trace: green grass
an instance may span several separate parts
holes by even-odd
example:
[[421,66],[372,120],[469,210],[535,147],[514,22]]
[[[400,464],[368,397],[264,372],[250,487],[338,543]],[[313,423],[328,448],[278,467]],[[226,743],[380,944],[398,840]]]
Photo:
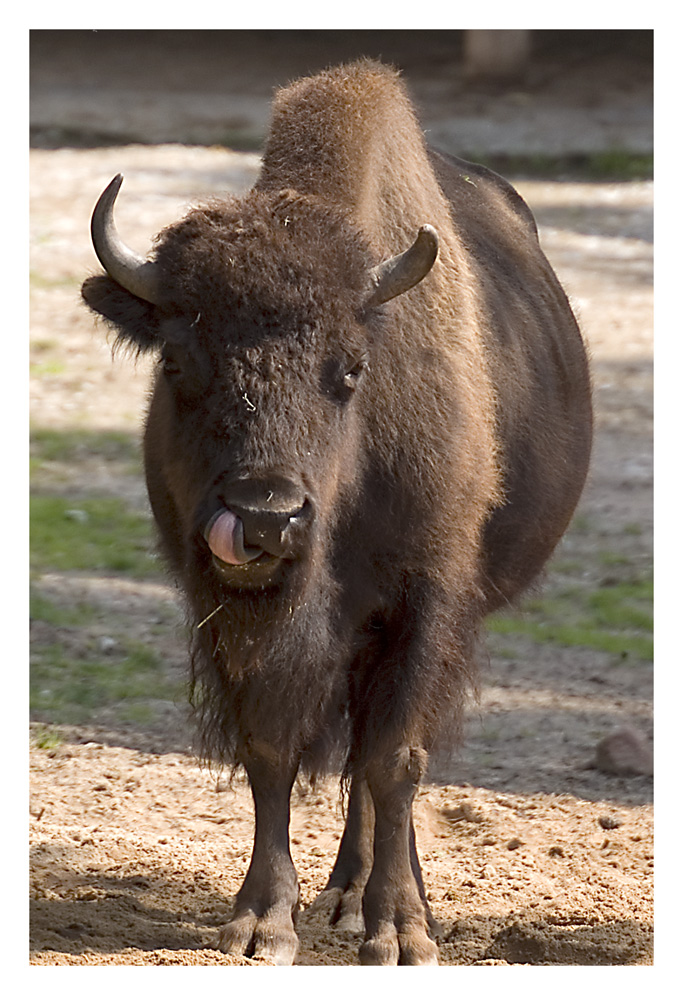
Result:
[[640,179],[652,179],[654,171],[654,159],[653,154],[638,154],[619,149],[612,149],[590,155],[585,157],[584,166],[588,178],[603,179],[635,180]]
[[[69,598],[41,589],[39,577],[46,572],[66,577],[72,572],[103,576],[118,575],[133,579],[158,578],[162,572],[153,552],[154,544],[149,515],[130,507],[124,499],[89,491],[93,460],[98,467],[108,462],[113,475],[140,471],[139,442],[131,433],[33,427],[30,443],[33,493],[30,500],[30,564],[31,568],[30,615],[33,624],[30,702],[32,718],[45,723],[85,723],[106,709],[107,716],[143,725],[154,717],[160,699],[176,698],[182,693],[178,683],[170,682],[158,654],[147,645],[131,639],[126,617],[109,617],[97,602],[89,601],[86,593]],[[54,488],[54,483],[75,478],[78,482],[79,494],[66,494]],[[114,641],[104,649],[99,637],[104,630]],[[50,749],[52,735],[47,731],[38,744]]]
[[596,623],[608,628],[620,630],[630,630],[639,629],[645,632],[653,633],[653,615],[652,611],[653,589],[653,580],[644,580],[639,583],[621,583],[606,587],[599,588],[590,594],[586,600]]
[[32,715],[45,723],[77,723],[88,721],[96,710],[114,707],[118,714],[127,718],[148,717],[153,713],[148,702],[162,698],[173,700],[182,689],[166,677],[159,655],[148,646],[135,641],[122,642],[117,652],[103,655],[94,643],[90,644],[86,638],[76,653],[56,641],[35,649],[31,670],[29,701]]
[[[124,576],[132,580],[160,579],[163,572],[153,552],[154,543],[149,515],[129,506],[125,499],[100,493],[90,486],[92,467],[107,463],[115,480],[121,473],[140,472],[139,438],[124,431],[58,430],[36,426],[30,436],[33,493],[30,500],[30,563],[31,567],[30,616],[33,624],[30,687],[31,718],[47,726],[33,739],[40,748],[51,749],[56,744],[50,724],[87,724],[93,720],[146,726],[159,719],[159,701],[185,698],[185,690],[178,678],[171,679],[160,655],[145,642],[133,639],[127,615],[108,612],[98,601],[88,599],[87,576]],[[72,598],[41,587],[40,576],[47,573],[66,578],[73,572],[87,575]],[[155,632],[167,633],[169,620],[163,625],[154,612],[144,628],[146,639],[154,640]],[[78,493],[64,494],[64,481],[77,480]],[[104,632],[112,641],[105,646],[101,638]]]
[[49,571],[67,571],[72,570],[123,573],[136,578],[152,576],[160,572],[152,553],[149,517],[130,511],[123,500],[114,498],[76,500],[60,496],[37,494],[30,498],[30,536],[31,540],[30,563],[33,574]]
[[31,736],[32,743],[39,749],[52,750],[59,746],[64,742],[63,738],[58,731],[47,725],[40,725],[33,729]]
[[556,156],[545,154],[493,154],[479,153],[462,154],[461,158],[485,165],[506,177],[537,179],[569,179],[588,182],[649,180],[653,178],[654,168],[653,155],[633,153],[627,150],[617,148],[594,153]]
[[41,362],[31,362],[30,367],[30,374],[35,377],[52,376],[57,376],[65,373],[67,368],[65,363],[59,359],[54,359]]
[[103,460],[110,465],[112,471],[126,475],[142,474],[139,439],[124,431],[98,431],[79,429],[58,430],[35,427],[31,430],[29,467],[33,489],[49,490],[51,485],[60,479],[73,479],[75,471],[79,472],[86,487],[89,474],[89,465],[95,460],[100,466]]
[[31,585],[29,599],[29,611],[31,621],[40,621],[56,627],[84,626],[92,622],[96,616],[95,608],[88,603],[82,602],[65,607],[57,605],[48,598],[42,595]]
[[80,462],[96,456],[109,461],[133,462],[139,467],[139,444],[136,438],[125,432],[72,429],[58,431],[44,428],[35,428],[31,431],[30,450],[32,459],[39,465],[42,461],[57,462]]
[[593,589],[571,585],[551,597],[527,601],[521,612],[504,613],[490,618],[488,626],[490,632],[506,635],[521,635],[540,643],[548,642],[571,647],[583,647],[606,652],[621,660],[651,661],[653,657],[653,614],[652,610],[653,584],[650,577],[617,583]]

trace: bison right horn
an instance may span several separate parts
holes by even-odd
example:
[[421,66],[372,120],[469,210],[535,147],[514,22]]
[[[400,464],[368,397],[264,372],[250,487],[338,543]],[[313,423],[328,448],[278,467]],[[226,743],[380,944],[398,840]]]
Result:
[[366,303],[368,307],[377,306],[386,302],[410,289],[418,283],[429,273],[437,257],[439,244],[438,235],[434,228],[428,224],[421,227],[414,243],[410,248],[373,268],[370,274],[373,288]]
[[160,299],[158,284],[158,273],[156,264],[145,259],[126,245],[119,236],[113,218],[113,207],[124,177],[118,173],[102,193],[93,211],[91,222],[91,233],[94,248],[100,262],[109,276],[132,294],[152,304],[158,304]]

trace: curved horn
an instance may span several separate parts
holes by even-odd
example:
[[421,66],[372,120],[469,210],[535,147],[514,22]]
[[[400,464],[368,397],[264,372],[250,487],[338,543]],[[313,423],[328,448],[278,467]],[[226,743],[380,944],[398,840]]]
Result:
[[125,245],[118,234],[113,217],[113,207],[123,180],[123,175],[117,174],[101,195],[93,211],[91,222],[91,233],[94,248],[100,262],[109,276],[131,293],[152,304],[158,304],[160,299],[156,264],[145,259]]
[[423,225],[419,230],[416,240],[410,248],[373,268],[371,274],[373,289],[366,303],[370,306],[377,306],[409,290],[423,279],[431,269],[437,257],[439,241],[436,230],[430,225]]

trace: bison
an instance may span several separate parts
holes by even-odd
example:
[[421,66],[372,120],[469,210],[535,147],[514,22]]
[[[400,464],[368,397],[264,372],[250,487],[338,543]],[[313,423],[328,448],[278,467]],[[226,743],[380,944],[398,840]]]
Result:
[[361,964],[436,964],[437,948],[415,844],[411,807],[432,748],[456,731],[466,694],[476,684],[478,635],[485,615],[513,601],[539,573],[570,521],[586,477],[592,430],[589,372],[582,338],[567,299],[541,248],[532,212],[509,184],[489,169],[427,148],[399,73],[379,63],[364,59],[298,81],[277,93],[259,177],[249,193],[196,207],[159,235],[150,259],[126,247],[113,224],[113,209],[122,178],[117,176],[100,197],[92,217],[93,246],[105,272],[84,280],[84,302],[117,331],[117,343],[158,354],[144,436],[145,479],[163,553],[184,594],[191,622],[191,684],[203,756],[246,770],[255,802],[255,836],[250,866],[219,940],[220,950],[289,965],[296,956],[299,890],[288,839],[290,792],[298,774],[342,773],[347,821],[334,867],[320,901],[336,924],[364,930]]

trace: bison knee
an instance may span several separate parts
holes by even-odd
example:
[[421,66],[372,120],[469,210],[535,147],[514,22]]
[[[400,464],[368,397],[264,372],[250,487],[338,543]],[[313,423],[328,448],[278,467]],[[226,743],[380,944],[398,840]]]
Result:
[[368,763],[366,776],[376,806],[390,799],[393,807],[401,798],[410,803],[427,767],[428,757],[427,752],[421,747],[405,745],[384,755],[374,758]]

